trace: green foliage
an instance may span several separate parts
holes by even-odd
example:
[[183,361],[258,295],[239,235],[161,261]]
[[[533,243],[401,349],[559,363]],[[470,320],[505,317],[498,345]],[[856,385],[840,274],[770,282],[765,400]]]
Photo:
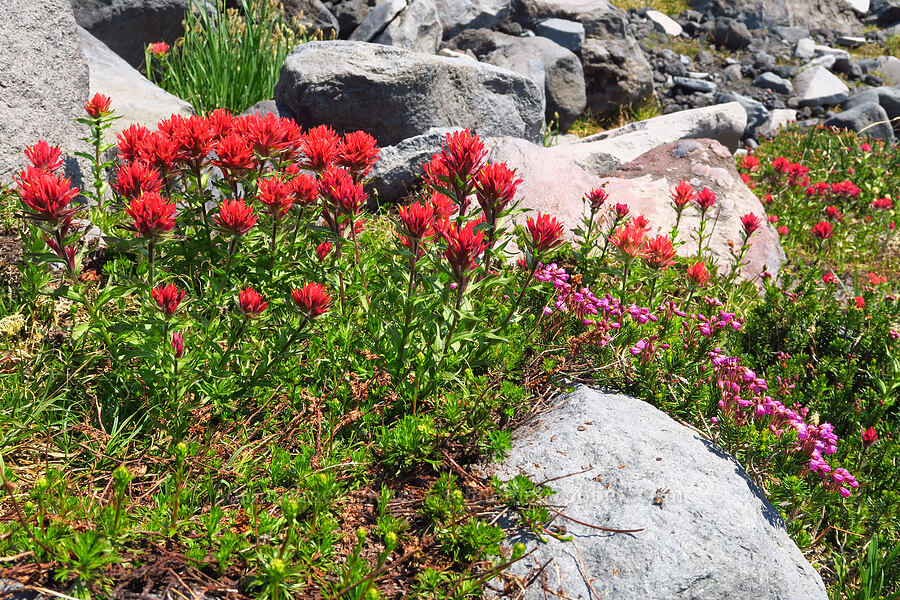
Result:
[[218,108],[225,108],[237,113],[262,100],[271,98],[285,57],[298,44],[307,41],[309,35],[303,27],[286,21],[280,3],[275,0],[241,0],[241,10],[225,9],[223,0],[219,0],[218,15],[208,10],[205,4],[189,4],[185,14],[185,35],[176,42],[168,53],[158,55],[147,47],[145,65],[148,77],[167,91],[191,103],[198,112],[206,113]]

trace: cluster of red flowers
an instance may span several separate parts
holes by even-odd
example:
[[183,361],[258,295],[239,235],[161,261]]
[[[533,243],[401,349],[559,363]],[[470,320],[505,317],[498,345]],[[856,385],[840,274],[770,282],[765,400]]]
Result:
[[810,169],[800,163],[791,163],[785,156],[780,156],[773,160],[772,167],[776,173],[787,177],[786,181],[791,185],[800,186],[807,186],[809,182],[808,174]]

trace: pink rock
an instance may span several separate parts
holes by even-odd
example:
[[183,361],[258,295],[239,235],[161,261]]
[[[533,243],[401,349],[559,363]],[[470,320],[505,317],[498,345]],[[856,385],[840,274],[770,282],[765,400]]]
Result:
[[[623,166],[613,178],[600,178],[587,172],[570,159],[524,140],[508,137],[486,139],[489,161],[507,163],[523,179],[516,196],[520,208],[552,214],[566,225],[568,239],[574,239],[571,230],[580,226],[585,211],[584,194],[605,184],[609,197],[604,209],[607,216],[617,202],[628,205],[633,216],[643,214],[650,222],[652,234],[668,234],[675,223],[676,214],[670,203],[671,191],[680,179],[686,180],[698,190],[708,187],[717,194],[716,204],[708,212],[707,235],[711,234],[710,251],[719,270],[727,270],[733,261],[729,244],[739,249],[741,228],[740,217],[751,212],[760,217],[763,223],[750,239],[750,247],[745,258],[744,276],[753,279],[766,270],[776,275],[784,258],[776,230],[767,222],[767,215],[761,203],[739,177],[729,150],[715,140],[703,139],[680,140],[656,147]],[[699,225],[699,211],[693,204],[685,209],[679,227],[678,240],[685,242],[679,249],[679,255],[688,256],[696,254],[696,240],[692,239]],[[523,223],[527,214],[517,217]]]

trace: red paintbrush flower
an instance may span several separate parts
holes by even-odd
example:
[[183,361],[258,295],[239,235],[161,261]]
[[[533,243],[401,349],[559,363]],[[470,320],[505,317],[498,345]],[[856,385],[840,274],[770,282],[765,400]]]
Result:
[[617,219],[621,219],[628,216],[630,212],[629,207],[625,204],[621,203],[617,203],[614,207]]
[[171,137],[176,143],[180,159],[188,163],[191,167],[196,169],[205,161],[215,145],[216,132],[206,117],[194,115],[188,118],[172,119],[172,126]]
[[710,275],[706,268],[704,261],[699,261],[688,268],[686,273],[689,284],[693,287],[701,287],[709,281]]
[[337,164],[349,170],[357,181],[370,172],[378,158],[379,150],[375,139],[367,133],[362,131],[347,133],[340,142],[338,147]]
[[529,217],[526,221],[526,229],[530,237],[526,238],[526,242],[530,248],[534,256],[539,256],[545,252],[561,245],[563,241],[562,237],[564,230],[563,225],[554,217],[539,212],[536,219]]
[[879,198],[880,199],[873,200],[872,205],[874,208],[884,210],[889,210],[894,206],[892,201],[889,197]]
[[643,215],[639,215],[633,218],[632,223],[635,227],[638,227],[648,233],[650,228],[649,220]]
[[832,237],[833,233],[833,226],[829,222],[825,221],[821,221],[812,228],[813,235],[823,241]]
[[670,238],[663,235],[659,235],[646,242],[642,256],[643,261],[646,265],[655,270],[663,270],[674,264],[674,260],[676,253]]
[[152,43],[149,46],[150,51],[158,57],[161,57],[165,55],[169,52],[170,48],[169,44],[163,41]]
[[324,260],[329,254],[333,247],[331,243],[327,241],[320,243],[316,248],[316,255],[320,262]]
[[416,202],[406,207],[400,206],[399,211],[400,221],[402,226],[399,232],[400,242],[404,247],[416,252],[421,256],[423,252],[421,248],[423,242],[435,234],[434,222],[435,212],[433,207]]
[[286,121],[271,113],[264,116],[257,114],[248,115],[235,125],[249,141],[257,155],[262,158],[279,158],[287,153],[291,145],[290,135],[292,135],[292,131],[286,127]]
[[291,295],[294,302],[301,310],[307,318],[313,318],[325,313],[330,306],[332,299],[321,284],[314,283],[305,285],[302,289],[293,289]]
[[867,429],[862,429],[862,437],[863,443],[866,448],[870,447],[876,443],[878,439],[878,435],[874,427],[870,427]]
[[592,211],[596,212],[601,208],[610,195],[602,188],[597,188],[590,191],[585,197],[590,206]]
[[644,246],[646,239],[645,237],[646,233],[644,229],[632,222],[615,230],[609,238],[609,242],[621,252],[627,260],[632,259],[640,254]]
[[336,132],[327,126],[321,125],[308,130],[302,137],[301,149],[305,158],[302,164],[304,168],[321,173],[333,165],[338,156],[340,148],[340,138]]
[[278,219],[284,216],[293,204],[290,187],[278,176],[267,176],[257,180],[258,192],[257,197],[261,203],[267,207],[269,213],[273,218]]
[[761,226],[761,219],[752,213],[748,213],[740,218],[744,230],[744,234],[747,238]]
[[219,140],[214,148],[216,156],[211,163],[222,169],[225,179],[237,179],[243,177],[258,167],[252,145],[248,139],[237,133],[232,132]]
[[99,93],[96,93],[92,98],[85,103],[84,108],[85,111],[91,118],[98,119],[111,113],[110,107],[111,103],[111,99],[109,97]]
[[474,180],[475,193],[478,202],[481,207],[485,217],[485,221],[493,227],[496,220],[512,201],[515,195],[517,187],[523,180],[516,179],[514,170],[508,168],[505,163],[489,163],[480,169]]
[[31,219],[56,224],[60,222],[68,223],[78,209],[69,207],[69,202],[77,196],[79,192],[78,187],[72,187],[69,179],[35,167],[29,166],[14,178],[19,189],[20,198],[27,208],[33,211],[26,216]]
[[158,308],[164,313],[166,317],[171,317],[174,313],[185,296],[185,292],[178,289],[175,284],[168,284],[164,286],[160,285],[151,290],[151,295],[153,299],[157,304]]
[[[166,132],[158,131],[150,134],[140,140],[136,149],[135,160],[148,164],[154,167],[165,177],[170,171],[175,163],[180,157],[178,144]],[[122,155],[120,145],[120,156]]]
[[696,192],[688,182],[681,180],[675,187],[671,194],[671,198],[676,210],[680,212],[682,210],[696,197]]
[[447,244],[444,254],[449,263],[453,275],[457,282],[462,283],[468,281],[468,271],[475,267],[475,258],[487,249],[483,230],[475,231],[475,227],[483,223],[480,219],[467,222],[461,229],[452,223],[448,223],[442,234]]
[[231,112],[223,108],[213,110],[206,116],[214,132],[214,137],[221,139],[228,135],[231,131],[235,118]]
[[295,176],[289,181],[292,197],[294,204],[301,206],[309,206],[317,203],[319,196],[319,190],[315,178],[307,174],[300,174]]
[[244,235],[257,223],[257,217],[254,213],[252,205],[246,204],[243,199],[237,199],[233,200],[225,199],[219,207],[218,213],[214,218],[216,225],[221,229],[239,236]]
[[52,172],[60,168],[63,164],[62,153],[59,147],[55,146],[51,146],[48,142],[41,140],[30,147],[25,149],[24,154],[29,161],[35,168]]
[[743,156],[741,160],[739,165],[740,167],[749,171],[753,171],[758,170],[759,160],[754,154],[748,154]]
[[332,166],[322,173],[321,178],[318,183],[319,192],[322,196],[326,206],[330,211],[352,216],[359,214],[368,196],[364,191],[361,184],[354,183],[353,179],[349,172],[340,167]]
[[122,163],[117,170],[115,180],[112,184],[112,188],[120,196],[128,200],[138,197],[147,192],[161,192],[163,185],[159,173],[151,167],[141,162]]
[[249,287],[238,293],[239,303],[241,311],[247,318],[252,318],[258,316],[267,308],[268,304],[259,293]]
[[700,209],[701,213],[706,214],[704,213],[716,203],[716,194],[707,187],[704,187],[696,196],[695,201]]
[[151,134],[150,130],[143,126],[138,124],[134,124],[117,134],[118,144],[118,156],[120,160],[127,162],[134,162],[138,157],[138,149],[142,144],[143,140]]
[[149,192],[132,199],[130,205],[124,210],[134,221],[132,228],[139,237],[154,238],[170,231],[175,227],[176,222],[175,217],[176,207],[175,203],[167,200],[155,192]]
[[788,226],[784,225],[777,227],[777,232],[780,236],[784,236],[788,234],[789,230]]
[[442,146],[442,153],[444,157],[444,163],[451,176],[458,177],[461,181],[466,181],[476,175],[481,169],[484,159],[487,154],[483,143],[478,136],[472,134],[469,130],[465,130],[448,133]]

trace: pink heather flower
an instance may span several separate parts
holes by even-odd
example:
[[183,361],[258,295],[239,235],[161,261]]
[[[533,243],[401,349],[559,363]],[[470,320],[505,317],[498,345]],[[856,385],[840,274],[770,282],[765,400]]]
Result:
[[865,142],[864,142],[859,147],[862,152],[869,152],[871,149],[871,145]]

